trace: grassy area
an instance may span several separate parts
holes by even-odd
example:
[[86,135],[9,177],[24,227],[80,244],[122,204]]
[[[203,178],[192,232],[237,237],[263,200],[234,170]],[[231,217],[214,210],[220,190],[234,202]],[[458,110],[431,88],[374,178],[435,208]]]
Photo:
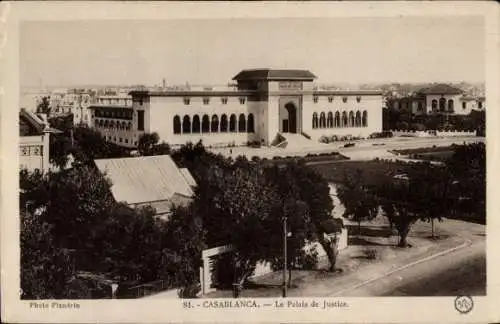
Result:
[[329,164],[325,164],[311,165],[311,167],[321,174],[330,182],[340,183],[344,181],[344,174],[355,174],[358,169],[362,171],[368,185],[376,185],[381,183],[394,181],[393,177],[398,174],[406,173],[413,167],[412,164],[408,164],[401,162],[391,162],[377,161],[348,161]]

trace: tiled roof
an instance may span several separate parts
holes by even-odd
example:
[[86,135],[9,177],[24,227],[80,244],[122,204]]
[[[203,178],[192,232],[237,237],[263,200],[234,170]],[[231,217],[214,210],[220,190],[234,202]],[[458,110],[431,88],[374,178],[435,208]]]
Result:
[[39,133],[42,133],[46,126],[44,121],[35,114],[32,112],[23,108],[20,111],[19,117],[23,119],[26,122],[32,127]]
[[124,158],[95,160],[95,164],[101,172],[105,173],[112,183],[111,191],[116,200],[130,204],[136,204],[169,200],[176,194],[188,197],[193,196],[193,191],[179,169],[169,155],[161,155],[159,156],[136,157]]
[[456,87],[451,86],[447,84],[437,84],[419,90],[418,93],[423,94],[435,94],[439,95],[444,94],[462,94],[464,91]]
[[312,80],[316,78],[314,74],[307,70],[293,70],[268,69],[249,69],[247,70],[243,70],[236,75],[233,80],[293,80]]

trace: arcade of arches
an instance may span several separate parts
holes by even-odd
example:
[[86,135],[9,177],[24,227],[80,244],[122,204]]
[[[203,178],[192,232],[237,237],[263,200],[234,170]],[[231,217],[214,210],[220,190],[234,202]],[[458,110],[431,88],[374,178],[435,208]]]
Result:
[[350,111],[348,114],[345,110],[341,113],[337,110],[334,115],[332,111],[327,113],[323,112],[319,112],[319,116],[317,112],[313,112],[312,123],[312,129],[325,128],[332,128],[355,127],[367,127],[368,125],[367,121],[369,117],[366,110],[362,112],[360,111]]
[[[446,111],[450,112],[454,112],[454,100],[450,99],[448,101],[444,98],[440,98],[439,101],[439,111],[442,112],[446,112]],[[437,112],[438,110],[438,100],[434,99],[433,99],[431,103],[431,108],[433,112]],[[447,110],[446,108],[447,105]]]
[[183,134],[216,133],[225,133],[229,132],[238,133],[255,133],[255,125],[254,116],[251,112],[248,116],[242,113],[237,117],[235,113],[230,115],[222,114],[221,116],[215,115],[210,116],[206,114],[201,117],[197,115],[192,116],[186,115],[183,116],[182,121],[179,115],[175,115],[173,119],[173,126],[174,134]]

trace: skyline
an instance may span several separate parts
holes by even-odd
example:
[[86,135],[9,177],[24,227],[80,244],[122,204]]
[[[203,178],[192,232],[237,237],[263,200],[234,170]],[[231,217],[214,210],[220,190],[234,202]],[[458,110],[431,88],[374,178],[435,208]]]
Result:
[[85,85],[153,85],[161,83],[164,77],[169,85],[188,84],[227,84],[241,69],[260,68],[308,69],[316,75],[318,83],[339,84],[454,82],[485,83],[485,43],[483,17],[460,17],[322,18],[240,19],[211,19],[149,21],[143,20],[22,22],[20,30],[20,84],[22,88],[39,87],[41,82],[47,87],[73,87]]

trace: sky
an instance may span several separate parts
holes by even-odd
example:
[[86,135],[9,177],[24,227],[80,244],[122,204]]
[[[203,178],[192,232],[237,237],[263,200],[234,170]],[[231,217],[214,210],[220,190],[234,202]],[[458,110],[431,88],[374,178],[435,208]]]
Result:
[[98,85],[161,84],[163,77],[168,84],[227,84],[241,69],[258,68],[279,68],[308,69],[318,77],[318,83],[445,82],[485,82],[485,53],[484,19],[478,16],[437,16],[431,17],[327,18],[237,19],[145,20],[112,20],[22,22],[20,32],[20,87]]

